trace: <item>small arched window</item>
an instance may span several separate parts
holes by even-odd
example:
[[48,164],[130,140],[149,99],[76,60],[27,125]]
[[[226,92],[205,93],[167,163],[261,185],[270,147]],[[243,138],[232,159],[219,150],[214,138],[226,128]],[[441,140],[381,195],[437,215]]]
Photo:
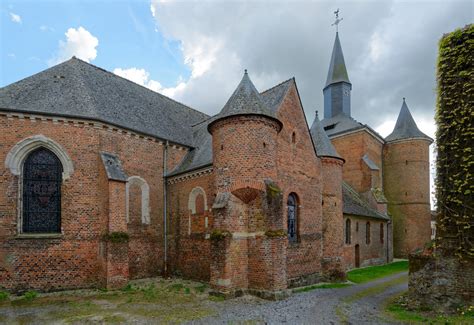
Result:
[[140,216],[142,224],[150,224],[150,191],[148,183],[142,178],[138,176],[132,176],[128,178],[126,186],[126,218],[127,222],[131,222],[131,217],[136,216]]
[[196,214],[199,215],[204,214],[205,210],[204,205],[204,197],[201,193],[196,196],[195,203]]
[[190,211],[192,215],[201,215],[205,213],[203,212],[208,211],[206,194],[203,188],[199,187],[194,187],[196,188],[193,188],[189,195],[188,202],[188,208]]
[[292,143],[295,144],[296,142],[296,134],[294,131],[292,134]]
[[29,154],[26,159],[23,166],[22,189],[22,233],[61,233],[61,188],[63,168],[59,159],[54,153],[47,149],[40,147]]
[[290,243],[294,243],[297,242],[297,232],[298,222],[297,217],[298,219],[297,210],[297,198],[295,193],[291,193],[288,197],[287,205],[288,213],[288,239]]
[[384,241],[384,225],[382,222],[380,225],[380,241],[383,245]]
[[346,244],[350,244],[351,242],[351,221],[350,219],[346,219],[345,234],[345,242]]
[[370,226],[370,222],[367,222],[366,225],[366,244],[370,244],[371,240]]

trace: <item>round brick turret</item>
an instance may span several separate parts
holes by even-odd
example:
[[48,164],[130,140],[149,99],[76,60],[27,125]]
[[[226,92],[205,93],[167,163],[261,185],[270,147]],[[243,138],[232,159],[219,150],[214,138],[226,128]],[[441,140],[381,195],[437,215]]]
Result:
[[230,192],[246,203],[251,201],[261,192],[265,190],[265,185],[264,181],[270,179],[275,180],[277,173],[276,165],[277,157],[276,142],[278,133],[281,128],[281,124],[278,120],[262,101],[258,92],[245,71],[243,79],[220,113],[209,125],[208,129],[212,136],[213,162],[216,184],[218,192]]
[[433,140],[419,131],[409,111],[404,98],[401,111],[396,124],[394,131],[386,138],[387,142],[384,146],[383,155],[383,163],[384,169],[383,180],[384,192],[388,201],[388,210],[393,220],[393,241],[395,257],[406,257],[412,252],[418,249],[422,249],[426,243],[430,241],[431,235],[430,191],[429,182],[430,169],[429,162],[429,147]]

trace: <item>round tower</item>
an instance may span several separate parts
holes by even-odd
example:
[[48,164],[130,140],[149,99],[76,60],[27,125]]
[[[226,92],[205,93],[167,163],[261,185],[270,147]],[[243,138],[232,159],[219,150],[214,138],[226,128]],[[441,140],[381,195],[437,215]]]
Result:
[[434,141],[419,130],[410,112],[404,98],[401,110],[394,130],[386,139],[383,151],[383,180],[384,192],[388,201],[388,210],[393,220],[393,244],[395,257],[406,257],[412,252],[418,249],[422,249],[426,243],[430,241],[431,233],[430,185],[429,180],[430,171],[429,160],[429,146]]
[[264,181],[270,179],[275,180],[277,175],[276,162],[276,146],[277,134],[281,128],[281,124],[272,112],[267,108],[249,77],[246,70],[242,80],[220,113],[208,124],[208,130],[212,134],[213,164],[216,185],[218,192],[230,192],[246,203],[252,201],[260,191],[266,190]]
[[342,168],[345,160],[338,154],[327,135],[322,126],[318,116],[318,112],[316,112],[316,116],[310,131],[313,142],[317,155],[321,159],[322,173],[322,213],[323,245],[322,256],[323,260],[322,265],[323,271],[331,280],[335,278],[343,278],[345,267],[343,261],[343,238],[344,224],[343,213],[342,190]]

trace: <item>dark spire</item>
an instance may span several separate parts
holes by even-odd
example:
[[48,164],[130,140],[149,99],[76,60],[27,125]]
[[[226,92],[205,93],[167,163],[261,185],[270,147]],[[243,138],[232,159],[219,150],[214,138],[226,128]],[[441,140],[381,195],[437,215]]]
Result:
[[403,98],[403,103],[393,132],[389,136],[385,137],[387,142],[395,141],[405,139],[417,138],[426,139],[432,141],[432,139],[419,130],[412,116],[406,103],[405,98]]
[[332,157],[342,159],[342,158],[337,152],[327,135],[323,128],[318,116],[318,111],[316,111],[315,119],[310,129],[310,132],[316,153],[318,157]]
[[339,115],[344,114],[350,117],[351,115],[351,90],[352,86],[349,80],[345,64],[341,45],[339,39],[338,32],[336,36],[333,49],[325,88],[323,89],[324,97],[324,118],[331,118]]
[[219,114],[215,116],[214,120],[210,124],[223,118],[236,115],[262,115],[277,120],[277,119],[273,112],[266,106],[259,93],[250,79],[246,69],[241,81]]
[[347,71],[345,64],[343,53],[338,34],[337,32],[334,44],[329,68],[325,87],[335,83],[342,82],[346,82],[350,84]]

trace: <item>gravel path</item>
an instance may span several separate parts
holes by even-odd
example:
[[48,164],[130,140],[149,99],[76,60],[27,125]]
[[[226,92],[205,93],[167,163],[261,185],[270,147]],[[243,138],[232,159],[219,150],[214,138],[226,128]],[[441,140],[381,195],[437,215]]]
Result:
[[266,301],[258,298],[246,296],[212,306],[220,309],[218,315],[189,323],[192,324],[226,324],[230,323],[271,324],[391,324],[398,323],[385,319],[383,312],[383,305],[386,300],[395,295],[407,290],[407,271],[368,283],[337,289],[316,289],[308,292],[295,294],[287,299],[279,301]]

